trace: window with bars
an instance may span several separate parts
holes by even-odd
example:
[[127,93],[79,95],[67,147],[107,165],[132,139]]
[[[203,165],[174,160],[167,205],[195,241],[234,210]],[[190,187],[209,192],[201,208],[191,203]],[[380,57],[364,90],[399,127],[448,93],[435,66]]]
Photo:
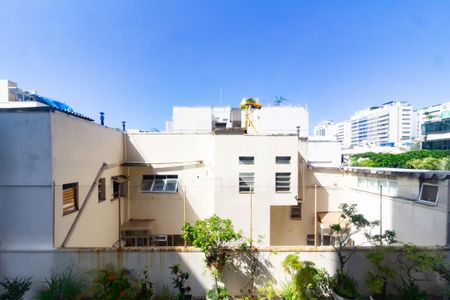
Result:
[[254,173],[252,172],[247,172],[245,173],[239,173],[239,192],[242,193],[247,193],[251,191],[254,191]]
[[74,183],[63,184],[62,188],[63,192],[63,215],[65,215],[69,214],[78,210],[78,182]]
[[281,173],[276,173],[275,184],[276,193],[277,192],[290,192],[290,183],[291,173],[289,172],[279,172]]
[[170,193],[174,193],[178,191],[178,175],[143,175],[143,179],[141,183],[140,190],[142,192],[149,192]]
[[104,178],[100,178],[98,182],[98,201],[100,202],[106,200],[106,179]]
[[290,164],[291,161],[291,157],[289,156],[276,156],[276,164]]
[[253,165],[254,163],[254,157],[252,156],[240,156],[239,159],[239,164],[248,165]]

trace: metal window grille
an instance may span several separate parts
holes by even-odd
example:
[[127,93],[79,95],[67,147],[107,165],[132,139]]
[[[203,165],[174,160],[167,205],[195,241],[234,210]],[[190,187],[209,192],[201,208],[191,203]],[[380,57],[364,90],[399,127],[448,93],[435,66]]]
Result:
[[290,190],[290,183],[291,173],[289,172],[283,172],[281,173],[276,173],[276,178],[275,182],[276,188],[276,192],[289,192]]
[[247,173],[239,173],[239,192],[247,192],[254,191],[254,174],[253,172],[249,172]]

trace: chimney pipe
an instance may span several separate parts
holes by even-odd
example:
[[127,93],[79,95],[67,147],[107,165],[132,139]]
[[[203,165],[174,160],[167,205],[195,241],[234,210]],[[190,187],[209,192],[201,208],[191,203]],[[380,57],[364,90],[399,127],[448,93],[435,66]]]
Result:
[[104,118],[105,113],[104,112],[100,112],[100,123],[103,127],[104,126],[104,122],[105,116]]
[[125,127],[126,121],[122,121],[122,130],[125,131],[126,131],[126,125]]

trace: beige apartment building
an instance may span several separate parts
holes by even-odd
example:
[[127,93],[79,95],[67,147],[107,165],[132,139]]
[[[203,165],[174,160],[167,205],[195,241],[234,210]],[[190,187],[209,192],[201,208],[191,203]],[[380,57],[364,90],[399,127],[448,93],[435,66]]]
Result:
[[[0,150],[0,159],[3,169],[0,176],[0,248],[17,250],[67,248],[93,248],[183,246],[181,227],[184,222],[193,222],[216,214],[232,220],[235,228],[254,240],[259,247],[330,245],[331,241],[328,226],[339,214],[339,203],[357,203],[359,211],[371,220],[382,219],[382,230],[391,229],[396,231],[400,240],[424,246],[449,245],[449,194],[448,189],[450,172],[418,170],[342,168],[339,142],[300,136],[294,129],[288,133],[246,133],[232,128],[193,133],[183,132],[150,133],[133,130],[125,131],[104,127],[81,115],[30,100],[18,107],[0,104],[0,126],[4,143]],[[354,242],[364,242],[362,234]]]

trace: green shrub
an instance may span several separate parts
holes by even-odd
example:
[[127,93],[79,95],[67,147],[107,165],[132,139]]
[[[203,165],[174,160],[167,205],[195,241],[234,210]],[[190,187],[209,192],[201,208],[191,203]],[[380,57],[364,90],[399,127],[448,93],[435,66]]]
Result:
[[60,273],[58,273],[53,271],[50,276],[51,277],[46,278],[45,282],[42,286],[38,288],[35,298],[38,300],[67,300],[78,299],[82,294],[84,286],[84,283],[78,274],[77,274],[70,268]]
[[23,299],[24,294],[30,289],[31,283],[31,277],[27,278],[19,278],[21,277],[9,278],[5,277],[1,282],[0,280],[0,285],[5,290],[0,296],[0,300],[19,300]]
[[133,298],[137,300],[148,300],[152,298],[153,294],[153,284],[150,280],[150,277],[148,268],[145,268],[142,273],[140,277],[136,283],[135,289],[133,291]]
[[118,270],[116,271],[112,265],[108,265],[103,269],[99,270],[93,284],[93,299],[104,300],[132,299],[133,299],[134,293],[130,281],[130,274],[128,270],[124,269]]
[[358,284],[355,279],[354,279],[349,275],[346,273],[337,272],[333,277],[332,282],[332,286],[334,291],[339,295],[346,298],[353,299],[357,299],[360,297],[358,289]]
[[450,156],[450,150],[415,150],[399,154],[379,153],[368,152],[366,153],[351,155],[350,160],[352,166],[369,167],[401,168],[431,169],[449,170],[450,166],[449,160]]

